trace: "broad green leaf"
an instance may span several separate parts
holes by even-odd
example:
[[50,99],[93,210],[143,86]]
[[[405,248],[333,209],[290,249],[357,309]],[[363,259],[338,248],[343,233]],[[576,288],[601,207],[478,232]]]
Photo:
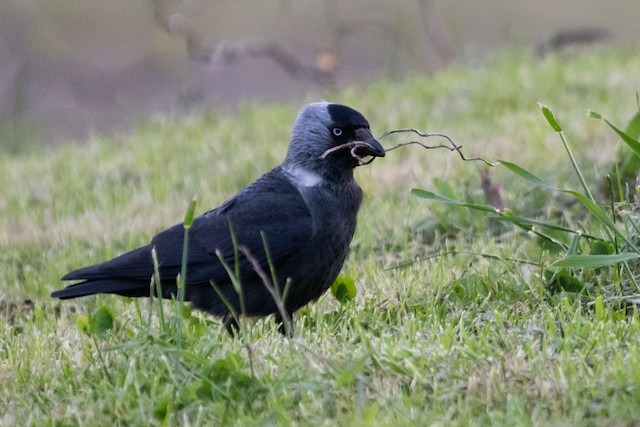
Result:
[[584,290],[584,284],[572,275],[570,271],[566,269],[548,269],[544,271],[544,275],[547,280],[547,286],[554,292],[562,291],[566,292],[579,293]]
[[75,324],[77,329],[81,332],[85,333],[89,333],[90,332],[89,321],[89,317],[85,315],[77,315],[75,318]]
[[351,301],[355,298],[357,291],[353,278],[343,275],[339,275],[331,286],[331,291],[333,295],[338,301],[342,302],[346,302]]
[[604,255],[572,255],[553,263],[550,267],[557,268],[597,268],[616,264],[628,261],[640,257],[640,254],[634,253],[618,253],[620,254]]
[[467,203],[462,202],[442,196],[426,190],[416,189],[412,189],[411,193],[419,197],[427,199],[434,200],[447,204],[465,207],[486,212],[496,213],[498,211],[493,206],[477,204]]
[[113,328],[114,315],[111,309],[105,306],[102,306],[96,311],[91,315],[89,322],[89,329],[91,333],[95,335],[100,337],[104,337],[109,330]]
[[591,245],[590,255],[611,255],[615,253],[615,249],[612,244],[605,241],[597,241]]

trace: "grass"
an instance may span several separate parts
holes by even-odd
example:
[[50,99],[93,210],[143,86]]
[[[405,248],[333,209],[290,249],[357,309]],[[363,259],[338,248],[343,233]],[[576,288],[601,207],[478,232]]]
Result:
[[[358,292],[354,301],[341,304],[329,294],[297,314],[295,339],[282,339],[272,321],[242,322],[243,337],[231,340],[217,320],[164,303],[167,322],[159,321],[158,307],[148,301],[102,296],[62,302],[51,300],[48,293],[60,287],[59,277],[71,269],[105,260],[147,242],[154,233],[181,220],[193,196],[198,198],[198,213],[215,206],[282,160],[298,105],[259,108],[246,104],[232,119],[210,112],[184,119],[156,118],[129,135],[116,139],[93,138],[86,144],[0,156],[0,424],[5,425],[522,425],[630,425],[640,421],[640,315],[634,305],[622,305],[621,296],[636,292],[610,268],[575,272],[586,290],[579,293],[552,291],[543,270],[566,253],[511,226],[487,219],[484,214],[415,197],[407,190],[418,187],[471,203],[485,203],[480,186],[480,164],[461,162],[456,154],[405,147],[356,172],[366,195],[350,257],[342,273],[355,279]],[[537,101],[551,106],[573,146],[573,154],[600,205],[608,206],[602,177],[613,172],[620,141],[603,122],[586,117],[587,110],[599,111],[614,123],[623,123],[637,111],[635,92],[640,86],[640,60],[635,51],[596,50],[565,57],[537,58],[527,52],[503,53],[479,69],[455,68],[427,78],[348,89],[330,97],[362,111],[378,134],[392,128],[409,127],[449,133],[471,155],[509,160],[562,188],[582,188],[561,143],[540,112]],[[522,215],[575,228],[592,229],[594,222],[569,196],[541,189],[501,167],[491,170],[491,179],[502,187],[506,206]],[[176,317],[181,318],[180,345],[176,346]]]

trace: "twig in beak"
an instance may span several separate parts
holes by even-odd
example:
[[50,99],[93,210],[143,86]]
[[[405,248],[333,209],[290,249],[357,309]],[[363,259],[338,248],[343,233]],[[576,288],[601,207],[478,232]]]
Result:
[[[463,161],[481,161],[488,165],[493,167],[498,165],[498,163],[492,163],[481,157],[465,157],[461,150],[462,146],[455,143],[448,135],[440,133],[426,133],[413,128],[408,128],[404,129],[397,129],[385,132],[378,138],[381,139],[392,134],[399,133],[414,133],[422,137],[440,137],[445,139],[452,145],[442,144],[430,146],[418,141],[401,142],[390,148],[385,149],[385,153],[391,151],[403,146],[414,144],[418,145],[426,149],[446,148],[450,151],[456,151],[460,156]],[[360,147],[371,148],[371,145],[364,141],[351,141],[344,144],[339,145],[326,150],[322,154],[319,158],[324,159],[333,152],[348,148],[352,157],[357,160],[359,166],[370,164],[376,158],[374,157],[368,160],[365,160],[355,152]]]
[[404,129],[398,129],[389,131],[380,136],[379,139],[381,139],[392,134],[399,133],[407,133],[409,132],[414,133],[422,137],[441,137],[447,140],[452,145],[442,144],[430,146],[418,141],[412,141],[399,143],[392,147],[384,150],[386,152],[391,151],[405,145],[416,144],[426,149],[446,148],[450,151],[457,151],[463,161],[481,161],[490,166],[496,166],[499,164],[492,163],[481,157],[471,157],[469,158],[465,157],[461,150],[463,146],[455,144],[453,140],[448,135],[440,133],[426,133],[413,128],[408,128]]
[[355,152],[358,148],[365,147],[371,148],[370,144],[364,141],[351,141],[346,143],[326,150],[319,158],[324,159],[333,152],[346,148],[350,148],[350,153],[352,157],[358,161],[358,166],[366,165],[372,162],[376,158],[374,157],[366,161],[360,156]]

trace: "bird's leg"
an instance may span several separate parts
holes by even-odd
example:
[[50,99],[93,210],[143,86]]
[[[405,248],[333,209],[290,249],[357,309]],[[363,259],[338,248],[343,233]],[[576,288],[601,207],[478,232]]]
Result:
[[224,326],[227,331],[232,337],[236,337],[239,335],[240,329],[236,319],[235,318],[232,314],[228,314],[224,317],[223,324]]
[[[275,313],[275,321],[278,326],[278,330],[282,335],[287,337],[292,338],[294,333],[292,317],[288,314],[284,320],[280,313]],[[287,323],[289,327],[287,332]]]

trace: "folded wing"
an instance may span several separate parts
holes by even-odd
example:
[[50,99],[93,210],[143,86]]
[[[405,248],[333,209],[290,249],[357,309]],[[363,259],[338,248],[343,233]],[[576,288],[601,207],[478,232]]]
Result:
[[[226,270],[219,257],[233,268],[236,260],[244,277],[255,274],[249,261],[242,254],[241,248],[245,248],[261,265],[265,272],[269,270],[263,235],[272,261],[277,266],[280,262],[306,245],[313,236],[313,222],[308,208],[295,186],[276,168],[242,191],[219,207],[196,218],[189,234],[187,286],[210,286],[210,280],[222,285],[229,280]],[[149,284],[154,271],[150,249],[155,248],[158,258],[160,275],[163,283],[163,297],[175,292],[175,279],[181,270],[184,229],[181,223],[157,234],[149,245],[122,255],[104,263],[76,270],[64,276],[62,280],[80,280],[84,281],[53,293],[52,297],[69,298],[97,293],[114,293],[131,296],[149,296]]]

